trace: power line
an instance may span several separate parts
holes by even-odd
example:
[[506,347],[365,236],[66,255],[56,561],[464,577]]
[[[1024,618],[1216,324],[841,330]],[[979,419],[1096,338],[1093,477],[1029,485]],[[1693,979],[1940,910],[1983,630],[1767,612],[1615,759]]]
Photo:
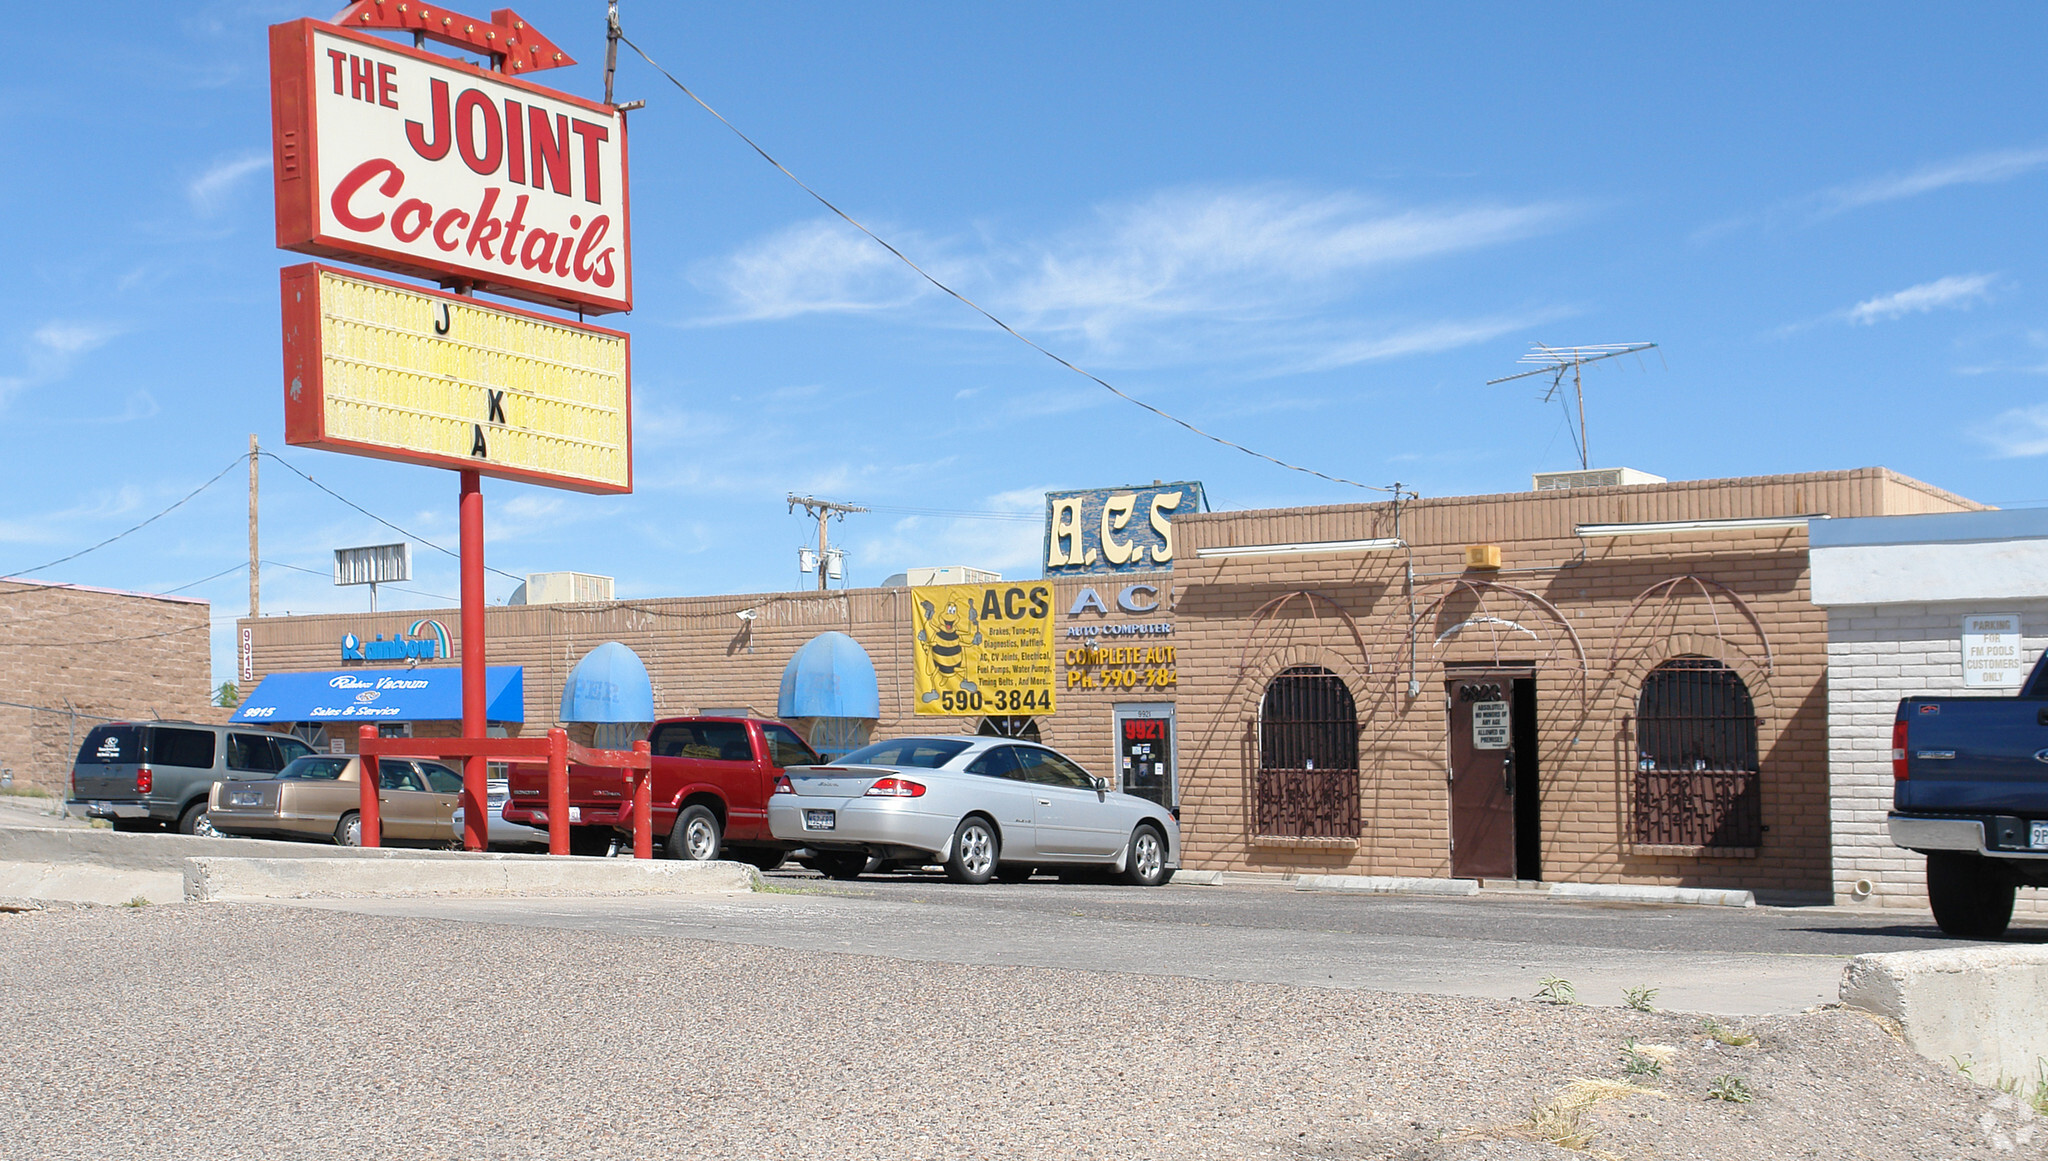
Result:
[[1378,492],[1391,492],[1395,489],[1358,482],[1285,461],[1208,432],[1176,416],[1131,395],[1028,338],[995,315],[933,276],[902,252],[812,188],[651,57],[633,41],[617,31],[613,23],[614,34],[693,101],[728,128],[762,158],[835,215],[864,234],[937,289],[970,308],[1014,338],[1068,370],[1087,379],[1115,395],[1208,440],[1284,468],[1340,484]]
[[[459,560],[460,554],[379,516],[323,484],[273,452],[263,451],[258,454],[273,460],[290,470],[317,488],[351,508],[388,528],[439,552]],[[486,565],[486,570],[523,584],[526,578]]]
[[239,562],[232,566],[203,579],[173,588],[164,590],[156,595],[169,595],[201,585],[247,568],[246,563]]
[[237,466],[247,462],[247,454],[238,456],[215,476],[174,503],[137,524],[100,542],[65,556],[31,568],[9,571],[0,576],[21,577],[62,564],[102,548],[138,531],[180,507],[211,487]]
[[[382,587],[392,590],[426,597],[447,602],[451,604],[459,604],[458,598],[403,587],[395,584],[384,583]],[[279,561],[264,559],[259,563],[270,566],[278,567],[324,577],[331,574],[319,570],[311,569]]]
[[917,516],[1040,523],[1044,520],[1043,514],[987,511],[953,510],[917,507],[869,505],[870,510],[877,513],[892,513]]

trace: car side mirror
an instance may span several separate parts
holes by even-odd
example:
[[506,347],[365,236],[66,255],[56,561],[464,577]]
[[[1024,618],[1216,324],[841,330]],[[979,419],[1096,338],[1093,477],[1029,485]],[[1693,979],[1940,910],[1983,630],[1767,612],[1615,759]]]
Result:
[[1106,796],[1108,789],[1108,783],[1106,779],[1096,775],[1092,780],[1094,788],[1098,794],[1099,799],[1106,800]]

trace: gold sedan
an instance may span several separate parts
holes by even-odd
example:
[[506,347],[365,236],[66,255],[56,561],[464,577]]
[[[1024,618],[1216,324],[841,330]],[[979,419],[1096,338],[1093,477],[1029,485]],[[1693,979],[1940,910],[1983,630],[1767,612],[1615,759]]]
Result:
[[[265,780],[226,780],[214,784],[207,813],[216,829],[232,835],[292,839],[326,839],[343,846],[361,846],[360,758],[341,755],[310,755],[293,760],[273,778]],[[379,762],[383,842],[450,846],[458,839],[452,818],[460,802],[462,775],[442,764],[419,759],[382,758]]]

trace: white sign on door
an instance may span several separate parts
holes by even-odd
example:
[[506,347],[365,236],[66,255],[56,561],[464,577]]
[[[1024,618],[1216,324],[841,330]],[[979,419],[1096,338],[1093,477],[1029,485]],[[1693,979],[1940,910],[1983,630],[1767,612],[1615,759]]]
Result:
[[2010,688],[2022,685],[2027,675],[2019,615],[2015,614],[1979,614],[1962,617],[1961,644],[1965,688]]
[[1507,701],[1477,702],[1472,704],[1473,748],[1481,750],[1508,750],[1510,743],[1510,707]]

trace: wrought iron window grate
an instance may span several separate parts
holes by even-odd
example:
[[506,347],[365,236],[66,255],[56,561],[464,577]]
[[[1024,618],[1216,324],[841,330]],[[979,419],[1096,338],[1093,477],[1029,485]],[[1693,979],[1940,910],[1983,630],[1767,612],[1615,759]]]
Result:
[[1258,746],[1260,755],[1255,792],[1255,827],[1262,836],[1356,838],[1359,832],[1358,737],[1354,700],[1340,677],[1325,668],[1304,666],[1284,670],[1268,684],[1261,706]]

